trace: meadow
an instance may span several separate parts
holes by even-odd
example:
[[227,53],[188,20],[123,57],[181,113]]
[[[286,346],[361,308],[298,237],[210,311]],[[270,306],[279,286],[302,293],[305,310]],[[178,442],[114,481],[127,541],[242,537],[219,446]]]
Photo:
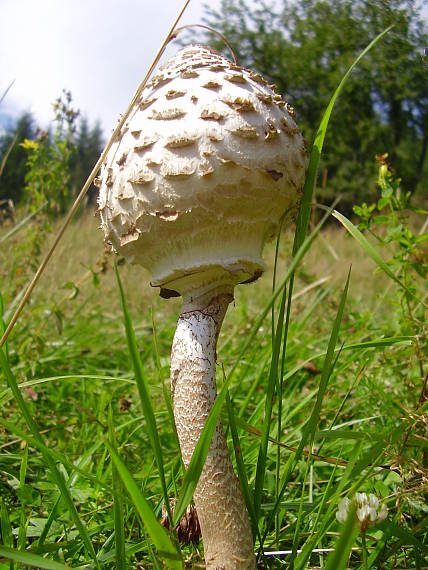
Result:
[[[280,411],[276,395],[271,421],[259,528],[265,532],[263,552],[281,552],[261,559],[266,567],[295,566],[323,567],[343,528],[335,517],[340,498],[358,492],[374,493],[388,506],[388,519],[354,538],[349,567],[424,567],[426,528],[426,472],[422,464],[426,449],[426,419],[420,399],[422,383],[413,327],[417,326],[421,343],[424,303],[413,301],[412,322],[403,310],[400,287],[383,273],[361,246],[342,229],[332,224],[320,232],[297,272],[285,356],[279,362],[282,395]],[[130,568],[162,567],[132,499],[112,477],[114,468],[107,444],[112,429],[118,452],[158,518],[161,519],[162,491],[127,345],[121,301],[114,270],[114,255],[105,255],[97,219],[88,213],[80,217],[72,226],[8,344],[8,359],[27,407],[68,488],[79,517],[86,529],[101,567],[119,568],[115,546],[118,534],[114,505],[119,503],[122,512],[124,567]],[[45,455],[23,420],[22,411],[3,381],[1,453],[2,543],[23,553],[45,556],[46,566],[37,561],[36,567],[50,568],[47,558],[74,567],[96,567],[52,475],[46,469]],[[274,243],[266,248],[267,272],[256,284],[238,287],[220,338],[218,357],[218,381],[221,388],[223,373],[236,366],[230,393],[233,415],[223,411],[223,422],[235,436],[239,438],[249,489],[254,483],[258,452],[265,420],[266,393],[272,374],[272,313],[264,309],[271,294],[274,269],[278,283],[291,263],[291,230],[282,235],[276,256]],[[170,498],[179,495],[183,474],[175,435],[168,413],[170,348],[180,304],[179,299],[162,300],[149,285],[149,275],[140,267],[119,264],[119,270],[154,411]],[[1,254],[3,304],[6,312],[18,291],[15,284],[26,280],[28,260],[11,255],[25,239],[25,228],[6,241]],[[349,289],[327,376],[325,369],[329,344],[351,264]],[[317,404],[316,431],[303,450],[298,448]],[[202,561],[197,545],[184,547],[185,558],[192,568]],[[423,280],[413,282],[418,295],[423,293]],[[281,306],[278,300],[273,316],[276,324]],[[286,489],[274,511],[274,506],[284,483]],[[246,343],[256,325],[254,337]]]
[[[426,236],[426,209],[412,205],[384,158],[379,160],[379,199],[371,206],[355,204],[353,221],[340,215],[340,200],[332,209],[321,206],[306,238],[318,161],[336,93],[315,139],[298,224],[281,232],[277,241],[266,248],[267,272],[254,284],[238,287],[224,324],[217,356],[218,398],[185,475],[171,415],[169,388],[169,354],[181,301],[160,299],[149,285],[149,274],[104,251],[98,222],[87,210],[71,225],[0,355],[2,369],[0,399],[1,568],[161,568],[204,567],[201,544],[179,544],[177,532],[168,533],[161,524],[163,505],[175,498],[174,523],[178,523],[189,505],[219,414],[227,432],[230,451],[250,516],[259,568],[427,568],[427,494],[426,347],[426,269],[423,246]],[[41,224],[34,217],[25,225],[7,223],[0,228],[0,322],[3,331],[56,228],[54,223]],[[185,536],[190,527],[188,517],[183,523]]]

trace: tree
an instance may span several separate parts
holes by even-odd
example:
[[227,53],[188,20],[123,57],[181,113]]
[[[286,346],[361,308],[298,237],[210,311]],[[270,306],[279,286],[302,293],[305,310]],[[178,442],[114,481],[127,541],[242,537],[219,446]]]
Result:
[[[330,98],[346,70],[355,58],[375,36],[390,25],[395,26],[363,60],[351,76],[335,108],[327,138],[321,168],[323,175],[322,201],[330,201],[340,192],[343,196],[341,207],[350,213],[352,202],[371,198],[375,190],[376,166],[374,158],[377,153],[388,152],[395,168],[403,179],[404,189],[413,191],[427,184],[426,164],[428,128],[428,74],[421,57],[424,46],[428,46],[428,33],[413,0],[302,0],[297,3],[283,0],[280,6],[259,1],[255,8],[244,0],[223,0],[219,12],[207,8],[206,23],[222,32],[237,50],[242,64],[255,68],[270,78],[296,109],[298,122],[307,140],[311,141]],[[224,51],[224,46],[218,42],[216,48]]]
[[64,90],[59,98],[54,102],[53,107],[55,114],[55,129],[52,135],[45,131],[35,140],[26,139],[21,145],[27,152],[27,157],[24,194],[27,204],[33,212],[46,203],[45,211],[51,218],[64,213],[70,201],[70,164],[73,151],[73,137],[76,129],[75,125],[79,112],[72,108],[72,97],[69,91]]
[[[101,125],[97,122],[91,129],[86,116],[77,121],[79,113],[71,107],[72,99],[70,92],[65,91],[53,104],[55,116],[55,127],[53,131],[43,131],[34,125],[34,120],[31,114],[25,113],[20,117],[14,127],[7,130],[0,140],[0,163],[11,147],[0,181],[0,199],[12,199],[15,204],[25,201],[30,208],[36,209],[47,200],[50,214],[55,215],[64,212],[69,202],[80,190],[102,151],[104,145]],[[88,193],[89,202],[95,200],[96,192],[93,186]]]
[[24,112],[18,119],[14,128],[6,131],[4,135],[0,137],[0,161],[2,161],[10,150],[5,167],[0,178],[0,199],[11,199],[16,205],[22,197],[25,185],[25,181],[27,154],[21,143],[26,139],[33,139],[35,135],[34,119],[30,113]]
[[[71,160],[71,184],[73,196],[79,192],[93,168],[103,149],[104,145],[102,129],[98,121],[91,129],[86,117],[82,117],[74,140],[74,151]],[[92,185],[88,192],[88,200],[91,204],[95,201],[97,194],[96,188]]]

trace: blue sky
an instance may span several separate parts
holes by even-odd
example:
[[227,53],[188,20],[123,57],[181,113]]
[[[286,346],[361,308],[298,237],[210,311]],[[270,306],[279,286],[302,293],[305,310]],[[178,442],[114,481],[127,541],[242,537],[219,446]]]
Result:
[[[98,118],[107,136],[114,127],[119,114],[123,113],[174,19],[183,5],[183,0],[0,0],[0,96],[11,82],[16,81],[1,106],[0,125],[5,114],[15,116],[25,110],[31,111],[40,125],[46,127],[52,119],[52,103],[65,87],[72,92],[75,105],[92,123]],[[181,24],[201,22],[205,0],[191,0]],[[220,0],[209,0],[209,5],[214,8],[220,6]],[[424,0],[424,14],[428,21],[428,1]],[[177,48],[170,46],[167,55]]]

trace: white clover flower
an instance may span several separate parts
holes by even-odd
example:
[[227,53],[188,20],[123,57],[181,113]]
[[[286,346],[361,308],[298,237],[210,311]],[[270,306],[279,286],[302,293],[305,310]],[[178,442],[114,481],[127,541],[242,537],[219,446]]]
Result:
[[380,504],[379,500],[374,494],[370,494],[369,497],[369,505],[371,508],[378,509]]
[[368,515],[370,519],[371,522],[375,522],[378,516],[376,509],[372,507],[369,506],[367,507],[368,511]]
[[385,504],[380,502],[378,498],[373,494],[369,494],[368,498],[366,493],[356,493],[352,501],[347,498],[341,500],[338,505],[338,509],[336,513],[336,519],[341,523],[345,522],[348,517],[352,502],[354,502],[356,510],[356,514],[360,528],[364,531],[369,526],[382,521],[386,518],[388,510]]
[[336,519],[340,522],[345,522],[348,516],[349,510],[349,509],[351,502],[348,498],[345,498],[340,501],[338,506],[338,510],[336,514]]
[[354,498],[357,505],[361,507],[365,505],[367,502],[367,497],[366,493],[356,493]]
[[368,506],[369,505],[364,504],[359,508],[357,509],[356,513],[359,520],[362,523],[368,518],[370,517],[370,510]]

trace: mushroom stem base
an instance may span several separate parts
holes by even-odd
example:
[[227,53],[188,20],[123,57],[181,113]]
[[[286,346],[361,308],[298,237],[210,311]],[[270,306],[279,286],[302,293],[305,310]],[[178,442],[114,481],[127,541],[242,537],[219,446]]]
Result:
[[[233,299],[233,288],[226,292],[223,286],[217,291],[212,291],[210,297],[192,295],[192,301],[184,304],[179,318],[172,349],[171,362],[171,380],[174,414],[184,464],[187,468],[198,440],[217,395],[215,377],[217,339],[228,305]],[[216,427],[206,461],[194,495],[195,503],[201,527],[207,569],[255,569],[251,528],[239,483],[232,466],[222,425],[220,420]]]

